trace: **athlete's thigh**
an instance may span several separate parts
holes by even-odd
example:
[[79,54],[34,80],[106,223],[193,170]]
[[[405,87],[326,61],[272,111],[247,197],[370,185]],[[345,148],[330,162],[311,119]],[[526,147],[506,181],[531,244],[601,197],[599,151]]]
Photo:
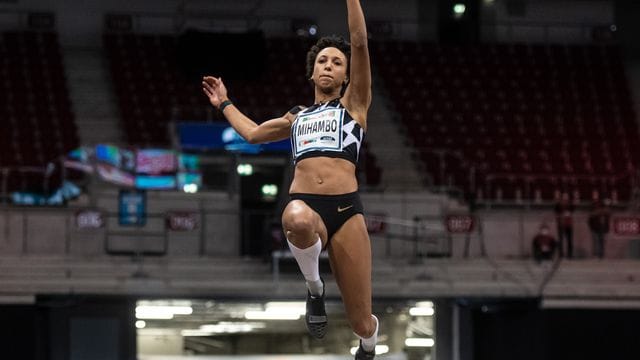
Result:
[[331,240],[328,248],[331,267],[337,284],[340,289],[349,320],[353,322],[371,315],[371,246],[364,218],[360,213],[349,219],[336,233]]
[[327,242],[327,230],[322,219],[319,214],[304,202],[305,201],[295,199],[289,202],[283,211],[282,216],[282,222],[283,230],[286,236],[288,231],[291,231],[300,227],[306,227],[310,234],[318,234],[320,237],[324,248]]

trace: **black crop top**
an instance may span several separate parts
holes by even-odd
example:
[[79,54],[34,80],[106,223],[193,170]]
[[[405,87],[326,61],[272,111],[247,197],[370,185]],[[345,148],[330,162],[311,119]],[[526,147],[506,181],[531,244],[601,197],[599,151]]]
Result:
[[291,133],[292,156],[294,164],[303,159],[318,156],[343,158],[357,165],[361,145],[364,138],[364,131],[342,105],[339,98],[324,104],[316,104],[299,112],[292,124]]

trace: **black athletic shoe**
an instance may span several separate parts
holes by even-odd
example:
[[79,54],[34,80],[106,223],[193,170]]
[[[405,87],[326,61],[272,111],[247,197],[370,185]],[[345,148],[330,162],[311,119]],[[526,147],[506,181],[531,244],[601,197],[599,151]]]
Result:
[[325,336],[327,329],[327,317],[325,309],[324,296],[325,296],[324,281],[321,279],[323,283],[323,291],[321,296],[314,296],[308,291],[307,295],[305,320],[308,331],[314,337],[320,339]]
[[355,355],[355,360],[373,360],[375,356],[375,350],[370,352],[364,350],[362,346],[362,342],[360,340],[360,344],[357,351]]

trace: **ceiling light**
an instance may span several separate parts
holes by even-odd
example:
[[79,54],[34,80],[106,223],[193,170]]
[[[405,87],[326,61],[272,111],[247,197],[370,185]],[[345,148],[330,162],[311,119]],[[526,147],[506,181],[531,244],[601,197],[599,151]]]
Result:
[[194,183],[189,183],[191,184],[184,184],[183,189],[184,192],[187,193],[191,193],[191,194],[199,192],[198,191],[198,185]]
[[434,310],[433,308],[423,307],[413,307],[409,309],[409,312],[411,316],[433,316],[434,314]]
[[466,9],[466,5],[461,3],[459,3],[454,5],[453,10],[454,14],[458,15],[462,15],[465,13]]
[[192,307],[190,306],[171,306],[170,308],[172,312],[176,315],[191,315],[193,311]]
[[211,332],[199,330],[197,329],[185,329],[181,331],[181,335],[184,337],[188,337],[207,336],[211,336],[212,334]]
[[144,309],[139,309],[141,310],[136,309],[136,318],[141,319],[153,319],[164,320],[173,319],[174,315],[170,310],[164,309]]
[[240,164],[238,165],[237,166],[237,171],[238,175],[243,176],[249,176],[253,174],[253,166],[250,164]]
[[176,315],[188,315],[192,314],[193,310],[191,306],[178,306],[156,305],[141,305],[136,307],[136,317],[139,319],[172,319]]
[[256,322],[220,322],[216,324],[208,324],[200,326],[200,330],[211,334],[228,333],[245,333],[250,332],[256,329],[266,328],[266,323]]
[[293,311],[301,311],[301,314],[305,314],[306,310],[306,303],[298,301],[291,301],[287,302],[283,301],[277,301],[275,302],[268,302],[264,305],[266,309],[289,309]]
[[408,313],[412,316],[433,316],[434,314],[434,309],[433,307],[434,305],[432,301],[418,301],[420,302],[416,302],[415,306],[410,308]]
[[415,307],[422,307],[433,308],[434,306],[433,302],[431,301],[419,301],[415,303]]
[[405,339],[405,346],[410,347],[433,347],[434,345],[434,340],[431,338],[409,338]]
[[264,305],[264,310],[254,310],[246,311],[244,315],[246,319],[255,320],[297,320],[306,313],[306,306],[304,302],[269,302]]
[[273,184],[263,184],[261,188],[261,193],[263,197],[275,197],[278,193],[278,189],[277,185]]

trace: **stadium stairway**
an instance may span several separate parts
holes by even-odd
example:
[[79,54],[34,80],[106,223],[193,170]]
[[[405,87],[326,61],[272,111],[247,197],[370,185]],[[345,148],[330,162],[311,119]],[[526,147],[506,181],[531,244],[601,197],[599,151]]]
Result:
[[379,166],[383,169],[379,188],[392,191],[409,191],[422,189],[424,183],[421,177],[417,163],[412,155],[412,150],[406,142],[405,137],[400,131],[400,125],[399,120],[388,107],[388,101],[385,93],[374,79],[373,88],[373,101],[369,111],[367,137],[368,142],[372,144],[370,151],[376,158]]
[[629,85],[630,85],[633,102],[636,114],[640,114],[640,63],[632,63],[630,62],[626,64],[626,68],[629,79]]
[[75,112],[81,145],[93,145],[101,143],[110,143],[116,145],[122,145],[123,134],[118,121],[119,117],[114,94],[104,52],[99,48],[63,48],[63,54],[70,92],[70,96]]

